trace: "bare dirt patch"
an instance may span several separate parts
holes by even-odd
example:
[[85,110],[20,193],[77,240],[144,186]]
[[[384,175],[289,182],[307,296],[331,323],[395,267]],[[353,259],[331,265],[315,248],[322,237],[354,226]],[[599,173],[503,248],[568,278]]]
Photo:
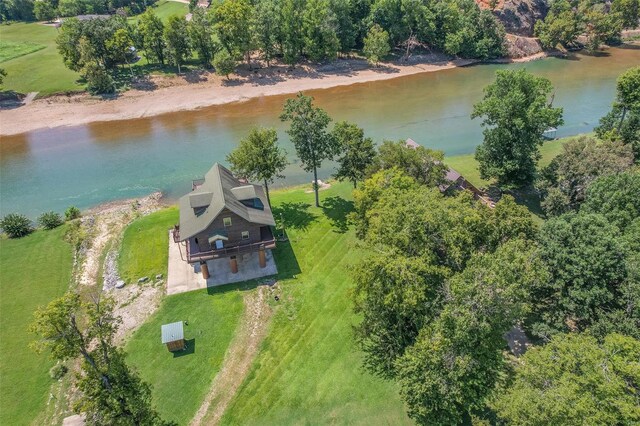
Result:
[[270,288],[263,285],[252,291],[245,294],[244,299],[245,308],[239,328],[226,354],[220,371],[215,377],[210,390],[190,424],[194,426],[203,424],[210,425],[215,425],[219,423],[228,405],[249,372],[252,363],[267,332],[272,311],[267,302],[269,295]]

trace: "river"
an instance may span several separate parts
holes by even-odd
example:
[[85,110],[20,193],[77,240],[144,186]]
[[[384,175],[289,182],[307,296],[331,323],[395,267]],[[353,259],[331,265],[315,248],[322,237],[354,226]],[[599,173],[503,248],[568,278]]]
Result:
[[[225,157],[252,126],[274,126],[278,131],[280,140],[292,159],[285,172],[286,178],[274,187],[311,181],[311,177],[300,169],[285,131],[286,127],[278,118],[284,102],[290,95],[261,98],[188,112],[173,113],[149,118],[43,130],[2,138],[0,145],[0,215],[17,211],[33,218],[43,211],[53,210],[61,212],[70,205],[86,208],[108,201],[140,196],[159,190],[171,201],[189,190],[191,180],[202,176],[215,161],[225,163]],[[563,106],[565,125],[558,130],[558,137],[591,131],[601,116],[608,111],[613,100],[616,77],[627,68],[640,64],[640,46],[624,46],[611,49],[599,56],[573,55],[569,58],[550,58],[529,63],[479,65],[309,92],[335,120],[348,120],[357,123],[378,143],[385,139],[403,139],[410,137],[427,147],[443,150],[448,156],[471,153],[482,140],[479,119],[470,120],[472,105],[482,98],[482,89],[493,80],[496,69],[525,68],[537,75],[548,77],[555,87],[554,106]],[[319,174],[324,180],[331,175],[332,168],[329,163]]]

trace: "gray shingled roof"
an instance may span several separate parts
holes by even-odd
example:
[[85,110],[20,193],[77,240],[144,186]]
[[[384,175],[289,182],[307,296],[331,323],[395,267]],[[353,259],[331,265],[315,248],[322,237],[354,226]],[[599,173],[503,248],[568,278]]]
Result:
[[161,326],[162,344],[164,344],[175,341],[183,340],[184,338],[183,322],[182,321],[176,322],[164,325]]
[[[213,221],[225,207],[239,216],[252,223],[275,226],[274,219],[262,185],[248,185],[239,181],[228,169],[217,163],[206,173],[204,183],[195,190],[180,198],[179,202],[180,214],[180,240],[183,241],[207,229]],[[252,195],[259,198],[264,206],[264,210],[249,207],[241,202],[244,198],[237,198]],[[252,190],[245,187],[252,186]]]

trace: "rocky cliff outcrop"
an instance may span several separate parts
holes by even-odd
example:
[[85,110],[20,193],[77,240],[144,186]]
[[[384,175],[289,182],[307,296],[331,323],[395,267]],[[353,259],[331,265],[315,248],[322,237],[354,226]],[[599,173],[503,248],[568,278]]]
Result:
[[505,0],[494,11],[495,15],[503,24],[507,33],[528,37],[533,36],[535,22],[544,19],[548,13],[549,7],[547,0]]

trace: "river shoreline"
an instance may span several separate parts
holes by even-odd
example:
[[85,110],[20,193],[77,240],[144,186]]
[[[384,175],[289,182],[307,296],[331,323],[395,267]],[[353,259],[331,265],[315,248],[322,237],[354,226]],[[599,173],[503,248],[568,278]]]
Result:
[[[212,106],[244,101],[255,98],[296,93],[302,91],[323,89],[386,80],[423,73],[434,72],[483,63],[479,60],[461,59],[448,60],[440,55],[427,55],[414,58],[410,64],[386,63],[378,67],[369,67],[363,59],[339,59],[335,65],[320,67],[299,67],[295,70],[279,67],[249,71],[229,81],[211,74],[173,77],[173,82],[166,83],[166,78],[142,82],[138,88],[127,91],[114,98],[105,99],[84,94],[54,96],[35,100],[24,106],[0,111],[0,136],[11,136],[38,130],[83,125],[91,123],[133,119],[156,116],[173,112],[190,111]],[[544,52],[530,56],[516,59],[501,59],[484,62],[495,63],[526,62],[545,58],[552,55]]]

